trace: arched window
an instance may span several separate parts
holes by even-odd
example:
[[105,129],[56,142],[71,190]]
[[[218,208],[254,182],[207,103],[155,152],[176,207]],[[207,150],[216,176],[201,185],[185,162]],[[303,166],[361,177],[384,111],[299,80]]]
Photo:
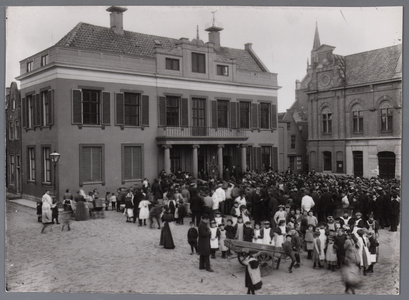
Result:
[[324,108],[326,109],[323,109],[322,114],[323,133],[331,133],[332,131],[332,113],[328,108]]
[[393,115],[393,110],[392,105],[387,101],[383,101],[380,106],[381,118],[381,131],[384,132],[390,132],[392,131]]
[[362,108],[359,104],[355,104],[352,109],[353,123],[353,132],[356,133],[362,133],[363,131],[363,113]]

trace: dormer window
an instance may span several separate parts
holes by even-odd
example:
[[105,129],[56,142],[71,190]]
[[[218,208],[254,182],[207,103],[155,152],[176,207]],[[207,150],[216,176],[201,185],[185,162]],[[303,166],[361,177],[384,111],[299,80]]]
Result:
[[179,59],[176,59],[166,58],[166,69],[171,70],[178,70],[178,71],[180,70],[179,63]]
[[29,61],[31,62],[27,62],[27,69],[26,67],[27,72],[29,72],[33,70],[33,61]]
[[222,65],[217,65],[217,75],[226,76],[230,75],[229,74],[229,70],[228,66]]
[[42,55],[41,58],[41,66],[44,66],[48,64],[49,60],[49,56],[47,53],[46,55]]
[[197,53],[192,53],[192,72],[197,73],[206,73],[205,60],[205,54]]
[[161,46],[162,45],[160,40],[155,39],[154,42],[156,46]]

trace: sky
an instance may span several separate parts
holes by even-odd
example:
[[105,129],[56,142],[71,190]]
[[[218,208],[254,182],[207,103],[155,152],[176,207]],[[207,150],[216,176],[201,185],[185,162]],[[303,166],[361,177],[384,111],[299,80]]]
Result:
[[[278,92],[278,111],[283,112],[292,105],[295,99],[295,80],[302,80],[306,73],[307,64],[312,48],[316,25],[318,27],[321,44],[335,46],[334,54],[347,55],[394,45],[402,43],[402,26],[403,12],[402,7],[355,7],[351,8],[341,7],[242,7],[226,6],[222,7],[200,6],[193,7],[159,6],[125,6],[129,9],[124,14],[124,30],[174,38],[178,39],[184,37],[191,39],[196,38],[198,25],[200,39],[207,43],[209,34],[204,29],[212,20],[214,10],[216,22],[222,23],[224,29],[221,33],[221,46],[243,49],[245,43],[252,43],[254,51],[271,72],[278,74],[278,83],[281,87]],[[19,74],[19,62],[27,57],[39,52],[55,44],[79,22],[108,27],[110,26],[108,6],[68,6],[20,7],[7,7],[6,36],[6,87],[12,83]]]

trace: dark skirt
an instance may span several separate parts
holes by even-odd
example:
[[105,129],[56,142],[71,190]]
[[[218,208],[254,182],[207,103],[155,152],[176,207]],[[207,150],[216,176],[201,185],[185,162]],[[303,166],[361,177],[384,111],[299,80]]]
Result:
[[174,249],[175,247],[173,240],[172,234],[168,222],[165,222],[162,228],[161,232],[160,241],[160,245],[167,249]]
[[78,201],[76,204],[76,210],[75,215],[76,221],[88,220],[89,218],[89,214],[88,210],[83,201]]

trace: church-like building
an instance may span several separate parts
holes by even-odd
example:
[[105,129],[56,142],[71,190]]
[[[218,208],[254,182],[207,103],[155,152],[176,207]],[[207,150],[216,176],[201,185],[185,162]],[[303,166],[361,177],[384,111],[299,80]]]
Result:
[[378,175],[382,178],[400,178],[401,174],[402,97],[402,44],[345,56],[335,54],[333,46],[321,44],[317,26],[315,34],[310,60],[307,64],[307,73],[302,81],[297,81],[296,94],[298,106],[305,107],[302,114],[307,114],[308,124],[308,137],[307,148],[309,169],[314,171],[369,177]]

